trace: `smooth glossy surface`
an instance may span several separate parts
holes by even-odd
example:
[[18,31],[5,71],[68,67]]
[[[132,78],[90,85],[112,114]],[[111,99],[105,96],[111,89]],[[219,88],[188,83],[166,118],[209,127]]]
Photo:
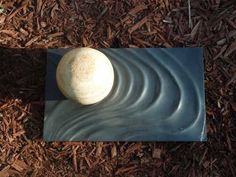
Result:
[[[48,92],[48,88],[53,88],[53,82],[49,82],[50,76],[47,82],[44,133],[45,140],[51,141],[55,140],[66,141],[91,140],[115,141],[119,140],[138,141],[202,141],[206,139],[205,130],[205,107],[203,77],[203,73],[202,50],[197,48],[189,49],[156,49],[101,49],[111,61],[113,65],[115,74],[115,82],[111,91],[107,98],[97,104],[89,106],[80,106],[68,100],[63,99],[59,92],[55,90],[55,94],[50,96]],[[49,50],[49,58],[47,59],[55,62],[55,67],[61,51],[55,50]],[[48,71],[50,71],[53,66],[49,64]]]

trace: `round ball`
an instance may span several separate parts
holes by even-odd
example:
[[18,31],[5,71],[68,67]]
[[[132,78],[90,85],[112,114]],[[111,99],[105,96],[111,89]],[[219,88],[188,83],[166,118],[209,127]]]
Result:
[[78,48],[70,51],[63,56],[59,63],[57,67],[56,76],[57,83],[59,88],[64,95],[68,98],[78,102],[84,105],[94,104],[102,100],[108,95],[112,88],[114,80],[114,73],[112,65],[108,58],[101,52],[97,50],[90,48]]

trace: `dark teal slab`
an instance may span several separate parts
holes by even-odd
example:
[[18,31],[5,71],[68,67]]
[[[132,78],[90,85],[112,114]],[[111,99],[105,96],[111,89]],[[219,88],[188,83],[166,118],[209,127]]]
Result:
[[102,101],[96,104],[88,106],[82,106],[65,98],[60,92],[57,87],[55,76],[56,67],[63,54],[71,49],[49,49],[48,51],[45,107],[44,130],[44,139],[47,141],[82,141],[86,140],[99,141],[206,141],[205,120],[204,78],[203,59],[203,53],[201,48],[182,48],[160,49],[162,48],[128,49],[123,49],[100,49],[112,62],[115,72],[115,82],[111,93]]

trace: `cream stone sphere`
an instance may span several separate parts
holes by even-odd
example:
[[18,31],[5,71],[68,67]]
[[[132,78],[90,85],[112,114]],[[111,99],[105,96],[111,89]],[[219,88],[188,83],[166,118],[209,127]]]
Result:
[[90,48],[77,48],[73,49],[65,54],[60,61],[57,67],[56,76],[57,83],[59,88],[64,95],[68,98],[78,102],[84,105],[94,104],[102,100],[108,95],[112,88],[114,80],[114,71],[111,63],[107,57],[101,52],[97,50]]

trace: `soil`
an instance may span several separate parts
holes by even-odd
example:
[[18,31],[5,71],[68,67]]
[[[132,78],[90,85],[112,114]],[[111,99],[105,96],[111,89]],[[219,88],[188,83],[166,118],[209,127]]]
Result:
[[[101,176],[116,176],[120,177],[131,176],[159,176],[204,177],[208,176],[221,177],[236,177],[236,51],[236,5],[235,0],[207,0],[191,1],[189,12],[188,0],[118,0],[69,0],[5,0],[0,3],[0,136],[0,177],[17,176]],[[43,123],[45,74],[46,66],[46,48],[71,47],[82,47],[84,46],[96,48],[147,47],[203,47],[204,49],[207,132],[208,140],[207,142],[81,142],[44,142],[42,138]]]

